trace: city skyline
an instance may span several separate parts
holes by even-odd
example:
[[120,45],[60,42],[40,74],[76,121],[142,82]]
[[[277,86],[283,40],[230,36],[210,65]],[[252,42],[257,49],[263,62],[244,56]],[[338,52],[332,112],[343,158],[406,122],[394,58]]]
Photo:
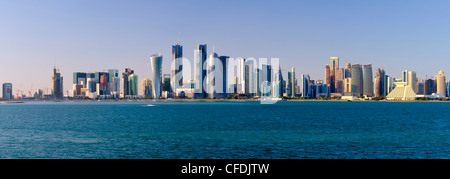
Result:
[[[411,1],[407,3],[397,2],[360,2],[356,1],[336,2],[294,2],[290,1],[276,2],[240,2],[238,7],[232,2],[156,2],[140,1],[133,3],[114,1],[45,1],[41,2],[25,1],[20,2],[8,1],[1,3],[0,10],[6,15],[0,17],[1,33],[5,36],[0,44],[2,51],[0,58],[2,62],[0,83],[13,83],[13,89],[25,91],[50,88],[51,69],[56,65],[60,70],[62,76],[70,79],[73,72],[81,71],[92,72],[104,69],[122,69],[129,67],[135,70],[140,79],[151,78],[149,55],[161,52],[165,57],[162,64],[164,73],[170,73],[170,47],[178,42],[184,49],[183,55],[194,63],[194,49],[197,44],[208,44],[208,56],[215,47],[217,54],[233,57],[280,58],[281,65],[286,71],[295,66],[296,75],[309,74],[313,80],[324,79],[323,70],[323,62],[334,56],[339,57],[343,65],[345,61],[363,64],[373,64],[374,71],[383,65],[390,76],[399,78],[404,69],[414,70],[419,77],[435,77],[440,70],[447,71],[449,54],[446,49],[449,36],[445,31],[448,25],[448,2],[429,2]],[[71,88],[71,84],[67,82],[63,84],[65,92]],[[146,7],[157,6],[152,13]],[[204,21],[196,18],[203,14],[205,9]],[[163,17],[154,17],[153,13],[161,13]],[[282,75],[286,78],[288,74],[285,70]],[[169,10],[175,13],[169,14],[163,12]],[[338,13],[334,13],[333,9],[339,9]],[[198,30],[197,26],[206,26]],[[18,72],[21,75],[10,75]]]

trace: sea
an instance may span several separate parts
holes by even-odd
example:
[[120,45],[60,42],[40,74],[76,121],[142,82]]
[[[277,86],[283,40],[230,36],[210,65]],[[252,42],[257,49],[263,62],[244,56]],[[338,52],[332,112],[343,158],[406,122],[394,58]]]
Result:
[[383,101],[375,102],[353,101],[280,101],[274,104],[262,104],[258,101],[102,101],[28,102],[17,104],[0,104],[0,158],[7,159],[132,159],[450,159],[450,102],[393,102]]

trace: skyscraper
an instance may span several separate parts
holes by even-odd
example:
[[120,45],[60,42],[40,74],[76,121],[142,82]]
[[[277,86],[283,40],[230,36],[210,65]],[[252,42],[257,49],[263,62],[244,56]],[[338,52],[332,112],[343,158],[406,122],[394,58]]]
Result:
[[221,63],[219,60],[219,56],[214,52],[212,53],[211,53],[209,58],[208,61],[208,69],[206,78],[207,82],[207,89],[208,97],[211,98],[218,98],[220,93],[222,93],[223,87],[222,89],[223,82],[219,80],[221,79],[220,76],[222,73],[223,68],[218,68],[223,65]]
[[331,85],[331,75],[330,66],[327,64],[325,67],[325,84],[327,85]]
[[302,97],[312,97],[312,94],[309,93],[311,93],[310,86],[310,76],[308,75],[302,74],[301,77],[301,87],[300,87],[301,89]]
[[347,78],[351,78],[351,63],[347,63],[344,71],[344,79]]
[[126,68],[124,73],[122,73],[123,81],[123,94],[124,96],[131,95],[130,92],[129,76],[133,74],[134,74],[134,70],[129,69],[131,68]]
[[55,66],[53,70],[52,83],[52,98],[55,99],[62,99],[64,95],[63,94],[63,78],[60,73],[59,70],[55,69],[57,68]]
[[352,65],[352,71],[351,86],[351,90],[352,94],[358,96],[362,96],[363,92],[363,75],[362,66],[359,64],[354,64],[356,65]]
[[406,82],[406,85],[412,86],[411,87],[415,93],[416,91],[417,93],[417,78],[416,73],[417,72],[413,71],[404,70],[402,73],[402,78],[403,82]]
[[119,70],[117,69],[110,69],[108,70],[109,78],[108,80],[109,84],[109,90],[110,94],[115,95],[120,93],[120,83]]
[[183,86],[183,78],[182,74],[183,66],[182,62],[183,54],[182,46],[177,44],[177,45],[172,46],[172,73],[171,77],[174,79],[171,79],[171,83],[172,89],[175,93],[177,91],[175,90]]
[[236,60],[238,60],[237,69],[237,73],[236,75],[238,79],[237,84],[240,84],[240,89],[238,89],[238,93],[243,94],[245,93],[245,87],[246,89],[245,82],[245,60],[244,58],[240,58]]
[[373,76],[372,65],[370,64],[368,65],[364,65],[364,74],[363,85],[364,83],[363,90],[363,95],[365,95],[369,97],[373,97],[373,91],[374,93],[373,86],[374,86],[373,81]]
[[330,89],[331,93],[335,93],[336,91],[336,73],[339,67],[339,58],[337,57],[330,57]]
[[129,77],[129,86],[130,84],[129,90],[130,88],[130,93],[129,95],[133,96],[137,96],[138,94],[138,76],[135,74],[131,74]]
[[149,79],[146,78],[141,81],[141,93],[144,98],[151,98],[153,96],[152,91],[152,81]]
[[379,67],[375,75],[375,82],[374,95],[375,97],[382,96],[382,87],[381,83],[382,85],[381,76],[382,73]]
[[[222,81],[222,93],[219,95],[223,98],[225,98],[227,97],[227,93],[228,89],[227,90],[228,85],[227,78],[227,65],[229,57],[230,56],[220,56],[219,59],[222,65],[222,70],[220,70],[221,72],[220,77],[221,75]],[[241,91],[242,93],[246,91]],[[219,69],[214,69],[217,70]],[[245,81],[244,82],[245,84]]]
[[207,72],[206,68],[204,68],[205,63],[207,59],[207,45],[205,44],[203,45],[197,44],[195,51],[195,77],[195,91],[194,89],[195,94],[194,97],[197,98],[205,98],[206,96],[206,92],[203,85],[205,77]]
[[441,70],[438,74],[436,78],[437,80],[436,79],[437,88],[437,92],[435,93],[446,96],[446,88],[445,81],[446,83],[445,76],[445,75],[443,71]]
[[288,92],[287,96],[290,97],[295,97],[295,70],[293,66],[291,70],[291,71],[288,72],[288,76],[287,89],[287,94]]
[[3,99],[9,100],[13,100],[13,93],[12,84],[10,83],[4,83],[2,87],[3,87]]
[[152,97],[156,99],[160,98],[162,93],[161,92],[161,87],[162,81],[161,83],[162,75],[162,63],[163,55],[161,54],[155,54],[150,57],[152,72],[153,81],[154,83],[152,87],[152,93],[153,93]]

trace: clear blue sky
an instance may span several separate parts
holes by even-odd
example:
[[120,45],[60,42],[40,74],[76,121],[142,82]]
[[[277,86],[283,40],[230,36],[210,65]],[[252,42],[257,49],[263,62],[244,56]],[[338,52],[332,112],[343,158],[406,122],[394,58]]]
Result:
[[191,0],[187,1],[111,0],[0,0],[0,83],[12,82],[15,89],[20,88],[25,91],[38,88],[50,88],[52,71],[55,61],[65,79],[65,91],[72,88],[72,73],[76,71],[100,71],[113,68],[123,71],[125,67],[132,67],[140,78],[151,77],[149,56],[159,52],[163,53],[163,73],[169,73],[171,57],[171,45],[175,44],[181,32],[180,44],[184,46],[184,57],[193,60],[194,48],[197,43],[208,44],[208,54],[214,45],[218,55],[227,55],[233,57],[280,58],[281,67],[285,69],[295,66],[298,77],[301,73],[310,74],[312,79],[324,79],[324,67],[332,56],[339,56],[343,68],[345,61],[364,64],[372,64],[376,68],[384,65],[388,74],[400,78],[402,69],[416,70],[418,76],[435,76],[441,69],[450,74],[450,1],[381,0],[377,1],[350,0],[346,1],[322,1],[318,0],[304,1],[295,1]]

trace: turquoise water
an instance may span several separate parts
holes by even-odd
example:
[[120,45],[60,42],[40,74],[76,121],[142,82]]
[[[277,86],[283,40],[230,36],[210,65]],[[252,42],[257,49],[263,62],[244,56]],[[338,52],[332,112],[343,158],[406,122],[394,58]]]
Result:
[[0,104],[0,158],[178,158],[187,159],[224,158],[243,158],[274,159],[297,158],[450,158],[450,103],[444,102],[378,102],[282,101],[272,105],[263,105],[255,101],[184,101],[180,102],[154,101],[145,102],[30,102],[23,104]]

